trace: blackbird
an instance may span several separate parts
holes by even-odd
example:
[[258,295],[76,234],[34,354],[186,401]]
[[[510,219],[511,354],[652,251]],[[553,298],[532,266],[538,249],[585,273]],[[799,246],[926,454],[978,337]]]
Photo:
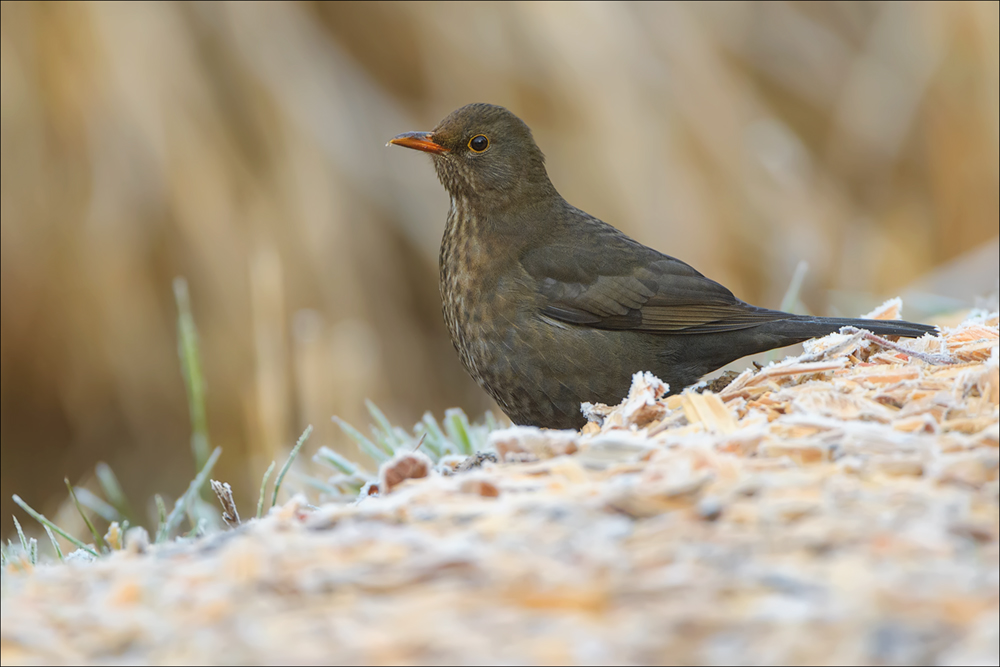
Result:
[[739,357],[797,343],[853,325],[881,335],[919,337],[935,328],[906,322],[800,316],[749,305],[684,262],[645,246],[565,201],[550,182],[541,153],[527,125],[504,107],[479,103],[454,110],[432,132],[408,132],[394,137],[389,143],[431,153],[436,173],[452,200],[440,252],[440,286],[445,321],[465,368],[515,423],[554,428],[580,428],[584,423],[581,402],[617,403],[626,395],[635,371],[652,371],[676,392]]

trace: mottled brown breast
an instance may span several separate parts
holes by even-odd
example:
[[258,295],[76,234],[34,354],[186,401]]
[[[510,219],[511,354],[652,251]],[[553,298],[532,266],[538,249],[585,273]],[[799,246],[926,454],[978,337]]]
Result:
[[505,409],[512,406],[515,392],[512,381],[502,370],[506,365],[504,352],[515,334],[516,308],[530,305],[506,293],[511,281],[508,251],[493,245],[497,242],[481,232],[482,221],[477,219],[467,200],[453,197],[440,253],[440,286],[444,319],[462,363],[475,380]]

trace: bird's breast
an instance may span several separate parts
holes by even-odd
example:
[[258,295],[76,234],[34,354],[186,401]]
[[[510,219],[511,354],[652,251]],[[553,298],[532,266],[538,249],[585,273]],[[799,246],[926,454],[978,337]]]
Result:
[[496,281],[496,268],[490,260],[481,231],[482,224],[465,199],[453,199],[441,248],[440,263],[440,287],[445,321],[457,346],[474,332],[469,329],[480,325],[486,308],[495,298],[492,282]]
[[486,221],[480,218],[465,199],[454,197],[442,243],[440,259],[440,286],[444,319],[455,347],[468,371],[482,385],[486,386],[504,351],[504,346],[515,333],[518,311],[526,307],[526,293],[516,275],[518,266],[501,239],[490,234]]

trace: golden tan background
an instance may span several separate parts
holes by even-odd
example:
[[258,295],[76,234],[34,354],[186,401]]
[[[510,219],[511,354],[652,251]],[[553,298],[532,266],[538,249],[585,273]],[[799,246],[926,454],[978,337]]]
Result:
[[523,4],[340,3],[248,4],[2,3],[2,59],[2,345],[2,532],[9,532],[12,492],[50,513],[63,497],[62,476],[85,483],[98,460],[110,462],[139,506],[156,490],[176,497],[192,474],[187,406],[177,354],[173,277],[187,277],[204,355],[211,443],[225,448],[217,475],[232,482],[242,502],[255,498],[261,472],[309,422],[317,427],[309,447],[343,444],[330,415],[365,425],[364,398],[372,398],[398,423],[414,423],[423,411],[458,405],[479,414],[490,404],[459,366],[440,318],[435,259],[448,203],[426,156],[383,146],[396,132],[431,128],[452,109],[475,100],[504,104],[528,122],[547,157],[552,180],[568,200],[665,252],[681,257],[751,302],[776,308],[800,259],[810,263],[801,301],[814,313],[856,315],[884,297],[903,293],[911,318],[966,306],[997,289],[1000,14],[997,3]]

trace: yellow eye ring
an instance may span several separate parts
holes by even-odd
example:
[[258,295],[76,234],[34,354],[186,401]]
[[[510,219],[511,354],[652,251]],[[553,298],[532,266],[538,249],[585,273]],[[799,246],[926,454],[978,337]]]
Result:
[[481,153],[488,149],[490,144],[489,138],[484,135],[480,134],[470,139],[468,145],[469,149],[475,153]]

